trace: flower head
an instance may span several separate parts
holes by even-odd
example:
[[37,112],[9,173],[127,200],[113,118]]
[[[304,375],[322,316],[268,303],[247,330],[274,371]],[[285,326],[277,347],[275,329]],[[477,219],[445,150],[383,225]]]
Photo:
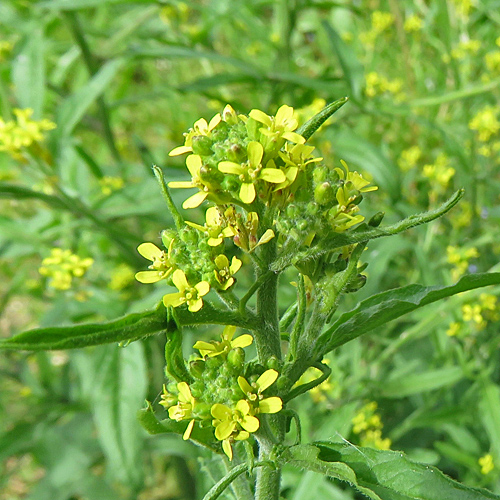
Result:
[[208,245],[213,246],[217,246],[221,244],[224,238],[235,236],[236,232],[233,227],[226,225],[225,219],[217,207],[209,207],[206,212],[206,222],[204,226],[187,221],[186,222],[188,225],[206,233],[209,237],[208,241]]
[[282,408],[282,400],[278,397],[273,397],[265,398],[262,393],[275,382],[278,377],[278,371],[271,369],[269,369],[262,374],[253,384],[249,384],[247,380],[242,376],[238,377],[238,385],[249,401],[256,405],[255,409],[256,413],[278,413]]
[[204,119],[202,118],[195,122],[192,128],[185,135],[185,142],[183,146],[177,147],[170,151],[169,156],[177,156],[189,152],[193,152],[192,145],[194,137],[205,136],[209,136],[212,130],[220,123],[221,119],[221,115],[218,113],[211,119],[209,123]]
[[210,286],[208,282],[202,281],[193,286],[188,283],[185,273],[182,270],[178,269],[173,273],[172,280],[174,284],[180,292],[165,295],[163,298],[163,302],[166,308],[167,306],[177,307],[185,303],[187,303],[190,312],[197,312],[202,308],[203,304],[202,297],[208,293],[210,289]]
[[186,382],[181,382],[176,385],[179,392],[178,399],[178,404],[169,408],[168,413],[170,418],[177,421],[191,419],[185,432],[182,439],[186,440],[190,437],[194,424],[193,412],[195,404],[195,400],[191,393],[189,386]]
[[233,337],[236,330],[235,326],[228,325],[224,329],[223,333],[222,333],[220,342],[214,341],[209,342],[199,341],[196,342],[193,347],[199,350],[202,356],[215,357],[221,355],[227,355],[232,349],[239,348],[243,348],[249,346],[253,341],[253,337],[248,334],[241,335],[233,340]]
[[153,263],[148,267],[151,271],[141,271],[135,274],[136,280],[142,283],[154,283],[168,277],[173,270],[173,264],[171,260],[171,256],[174,240],[172,239],[169,245],[168,253],[162,250],[152,243],[147,242],[140,245],[137,249],[141,255]]
[[216,257],[214,262],[217,268],[214,272],[216,280],[220,284],[221,290],[226,290],[233,285],[234,281],[233,275],[241,268],[242,262],[237,257],[233,256],[232,260],[230,265],[228,258],[223,254],[221,254]]

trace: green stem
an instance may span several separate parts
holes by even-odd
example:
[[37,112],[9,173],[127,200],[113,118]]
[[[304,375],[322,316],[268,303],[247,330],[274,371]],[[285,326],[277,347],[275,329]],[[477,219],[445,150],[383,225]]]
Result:
[[239,310],[241,314],[244,314],[246,307],[246,305],[249,300],[262,285],[270,278],[276,274],[271,271],[267,271],[258,278],[252,285],[246,294],[240,299],[239,304]]
[[167,186],[165,182],[163,172],[160,168],[153,164],[152,168],[155,176],[160,186],[164,199],[171,214],[174,220],[175,225],[178,231],[179,231],[185,227],[184,219],[178,210],[171,196]]
[[[280,495],[281,469],[275,468],[264,467],[257,470],[256,483],[255,500],[279,500]],[[265,462],[271,459],[274,445],[270,440],[261,438],[259,441],[259,458],[261,462]]]

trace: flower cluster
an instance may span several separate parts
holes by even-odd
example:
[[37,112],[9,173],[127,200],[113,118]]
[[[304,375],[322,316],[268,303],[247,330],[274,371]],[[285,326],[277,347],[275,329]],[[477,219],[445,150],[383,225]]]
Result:
[[222,333],[221,340],[209,342],[199,341],[194,344],[194,348],[198,349],[202,357],[193,358],[189,365],[189,372],[193,379],[192,383],[170,381],[164,386],[160,404],[167,409],[169,418],[176,421],[189,421],[182,437],[186,440],[191,437],[196,425],[202,428],[212,427],[214,434],[214,440],[221,442],[223,451],[231,461],[233,456],[232,443],[239,441],[246,440],[260,428],[259,415],[278,413],[282,408],[282,400],[276,396],[265,396],[265,391],[278,379],[278,371],[261,367],[260,372],[255,372],[244,364],[245,356],[243,349],[253,342],[253,337],[247,333],[233,339],[236,327],[227,326]]
[[451,245],[447,247],[447,261],[454,266],[451,272],[453,280],[456,280],[465,273],[469,266],[469,261],[478,257],[479,253],[475,247],[473,247],[466,249],[460,249]]
[[[204,225],[186,220],[184,228],[164,231],[162,235],[164,250],[152,243],[142,243],[137,251],[151,262],[149,270],[136,273],[136,279],[143,283],[152,283],[165,279],[167,283],[176,287],[178,292],[164,295],[164,306],[178,307],[185,304],[192,313],[203,307],[203,298],[212,288],[222,294],[235,284],[235,276],[243,262],[236,257],[225,242],[230,240],[244,252],[251,253],[275,237],[279,247],[290,236],[302,244],[309,245],[332,232],[346,231],[365,219],[358,211],[363,194],[378,189],[356,172],[352,172],[342,160],[342,168],[328,168],[321,163],[322,159],[313,156],[314,147],[305,144],[305,139],[296,132],[298,122],[292,107],[285,105],[280,107],[274,117],[254,108],[248,116],[238,115],[228,104],[221,113],[216,114],[208,123],[205,119],[198,119],[185,135],[184,145],[172,149],[169,156],[178,156],[187,153],[186,165],[192,180],[169,182],[168,187],[176,189],[197,189],[183,203],[183,209],[196,208],[206,201],[212,205],[206,209]],[[314,192],[314,200],[309,199]]]
[[361,43],[369,48],[373,48],[377,40],[383,32],[388,30],[392,26],[394,22],[394,16],[390,12],[378,11],[373,11],[371,15],[371,27],[368,31],[360,33],[360,36],[359,36]]
[[400,101],[404,99],[405,95],[402,90],[403,86],[403,80],[399,79],[390,80],[383,75],[373,71],[366,75],[365,80],[365,92],[368,97],[372,98],[378,95],[387,94],[393,95],[396,100]]
[[359,436],[361,446],[366,446],[384,450],[390,449],[391,441],[389,438],[382,438],[382,431],[383,425],[381,421],[380,416],[376,411],[377,409],[377,402],[370,402],[363,407],[355,416],[352,420],[353,426],[352,431]]
[[31,117],[33,113],[32,109],[28,108],[26,109],[14,109],[15,120],[4,121],[0,116],[0,151],[5,151],[13,158],[17,160],[23,159],[23,149],[28,147],[35,143],[41,142],[44,138],[44,132],[56,128],[54,123],[46,119],[39,121],[32,120]]
[[41,267],[39,269],[40,274],[49,278],[48,286],[60,290],[67,290],[71,288],[73,277],[82,277],[87,271],[94,261],[92,258],[81,258],[67,249],[63,250],[60,248],[52,248],[50,256],[43,259]]

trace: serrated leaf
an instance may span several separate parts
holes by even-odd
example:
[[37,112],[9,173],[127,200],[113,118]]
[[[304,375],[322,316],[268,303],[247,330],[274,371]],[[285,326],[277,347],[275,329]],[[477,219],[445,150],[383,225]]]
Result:
[[410,460],[401,452],[380,450],[337,443],[321,442],[316,444],[320,451],[317,459],[326,463],[332,463],[345,462],[355,473],[359,484],[372,490],[385,500],[500,500],[499,496],[482,489],[469,488],[449,478],[434,467],[417,463]]
[[317,351],[323,355],[347,342],[384,324],[431,303],[466,291],[486,286],[500,284],[500,273],[482,273],[462,277],[455,285],[441,287],[437,286],[426,287],[421,285],[411,285],[377,294],[363,301],[354,309],[341,315],[332,327],[323,333],[318,340]]

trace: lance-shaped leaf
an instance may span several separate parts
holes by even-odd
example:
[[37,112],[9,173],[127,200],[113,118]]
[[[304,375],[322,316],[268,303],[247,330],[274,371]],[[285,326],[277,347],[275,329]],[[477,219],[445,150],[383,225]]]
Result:
[[353,470],[360,485],[374,492],[385,500],[500,500],[500,497],[485,490],[467,487],[447,477],[436,468],[431,466],[414,462],[408,459],[402,452],[379,450],[339,443],[320,442],[315,445],[319,450],[317,461],[325,464],[343,462]]
[[298,251],[300,245],[292,240],[284,245],[278,258],[272,266],[272,271],[277,272],[281,272],[289,266],[298,262],[310,260],[341,247],[386,236],[394,235],[415,227],[432,221],[440,217],[446,213],[457,204],[464,194],[464,190],[460,189],[449,200],[436,209],[423,213],[410,216],[392,225],[384,227],[371,227],[366,224],[360,226],[354,230],[338,233],[332,232],[332,236],[321,240],[317,245],[303,251]]
[[[0,349],[41,351],[39,350],[52,350],[71,349],[116,342],[127,343],[161,332],[169,333],[175,325],[167,321],[167,312],[161,301],[155,310],[130,314],[113,321],[101,323],[91,323],[71,326],[39,328],[18,334],[10,338],[0,341]],[[216,324],[238,326],[249,329],[256,329],[256,319],[247,311],[245,315],[217,308],[206,302],[203,308],[196,313],[192,313],[185,309],[176,309],[176,318],[178,325]]]
[[377,294],[359,303],[356,308],[341,315],[335,323],[319,337],[316,347],[318,355],[323,355],[347,342],[384,324],[431,303],[454,295],[463,292],[490,285],[500,284],[500,273],[481,273],[462,277],[456,284],[449,286],[433,286],[427,287],[420,285],[411,285]]

